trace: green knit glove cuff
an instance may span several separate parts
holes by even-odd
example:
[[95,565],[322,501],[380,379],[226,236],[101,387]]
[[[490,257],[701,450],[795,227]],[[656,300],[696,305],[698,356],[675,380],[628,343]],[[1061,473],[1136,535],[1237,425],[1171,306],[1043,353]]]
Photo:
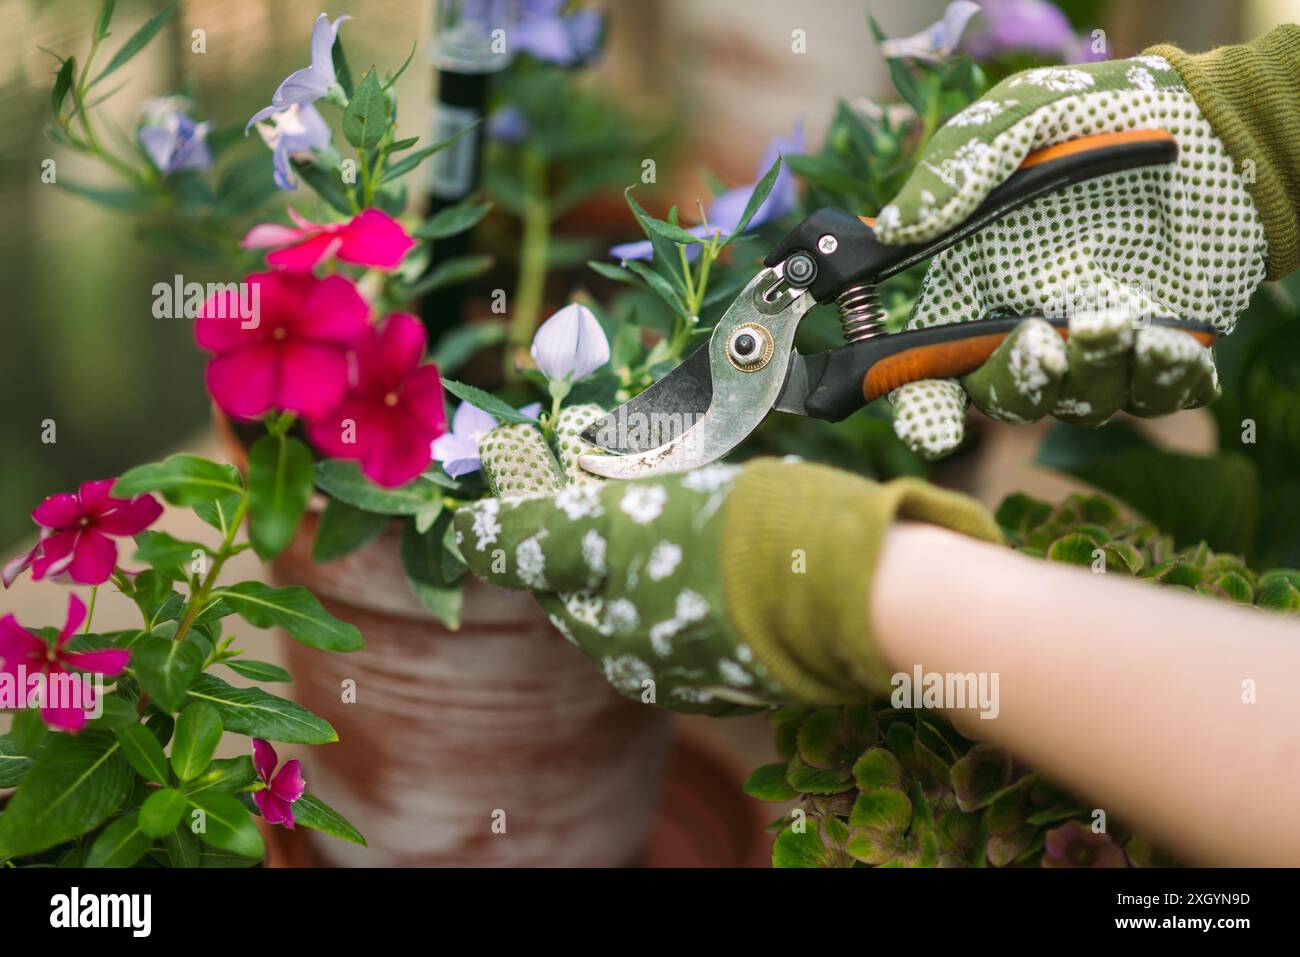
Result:
[[[1170,45],[1156,46],[1144,52],[1167,59],[1181,76],[1185,86],[1234,159],[1259,212],[1268,241],[1267,280],[1280,279],[1300,265],[1300,26],[1283,24],[1253,43],[1223,47],[1201,55],[1190,55]],[[1254,180],[1244,172],[1254,163]]]
[[887,531],[895,518],[923,521],[991,542],[1003,541],[994,517],[974,499],[909,478],[881,484],[819,465],[761,461],[748,465],[737,477],[722,514],[720,561],[722,588],[732,626],[775,680],[795,699],[816,704],[836,704],[862,700],[889,687],[890,670],[879,655],[872,636],[869,603],[875,572]]

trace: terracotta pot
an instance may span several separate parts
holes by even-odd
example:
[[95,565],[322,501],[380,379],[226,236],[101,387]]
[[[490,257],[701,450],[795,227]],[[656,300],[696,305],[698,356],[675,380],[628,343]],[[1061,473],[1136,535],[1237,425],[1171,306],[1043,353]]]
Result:
[[[506,592],[466,578],[462,629],[453,633],[438,624],[408,589],[400,562],[396,524],[355,553],[325,565],[314,564],[309,554],[320,517],[314,510],[306,516],[294,542],[271,566],[277,583],[307,586],[332,614],[359,627],[367,642],[364,651],[347,654],[319,652],[285,638],[294,697],[335,726],[340,743],[306,750],[302,757],[310,786],[367,835],[369,850],[339,841],[320,843],[323,864],[372,866],[613,866],[643,861],[661,783],[668,732],[667,713],[618,696],[588,659],[556,633],[528,594]],[[355,703],[344,703],[344,689],[355,686]]]

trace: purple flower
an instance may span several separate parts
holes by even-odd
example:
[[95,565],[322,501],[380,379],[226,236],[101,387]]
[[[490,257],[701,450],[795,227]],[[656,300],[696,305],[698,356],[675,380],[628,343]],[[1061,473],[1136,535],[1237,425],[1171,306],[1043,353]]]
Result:
[[295,190],[297,185],[290,162],[290,158],[314,158],[314,152],[327,148],[331,141],[331,130],[314,106],[294,103],[279,112],[273,112],[269,115],[270,123],[258,123],[258,130],[266,144],[273,152],[274,179],[278,187],[285,190]]
[[553,383],[572,383],[583,379],[610,360],[609,342],[595,315],[587,307],[573,302],[555,313],[538,328],[530,349],[530,353],[539,370]]
[[508,40],[516,51],[526,53],[539,60],[564,66],[569,66],[590,61],[598,51],[603,30],[603,16],[596,11],[580,9],[565,16],[564,10],[567,0],[520,0],[517,19]]
[[[715,235],[730,235],[739,225],[750,196],[762,176],[776,160],[778,155],[783,156],[802,153],[804,149],[804,135],[802,122],[797,122],[790,136],[773,138],[766,147],[753,182],[727,191],[714,198],[706,208],[707,225],[701,224],[685,230],[703,241]],[[798,199],[796,180],[788,165],[783,163],[770,192],[747,225],[747,231],[785,215],[796,207]],[[610,257],[621,260],[650,260],[653,255],[653,247],[649,239],[617,245],[609,250]],[[693,246],[688,249],[688,257],[694,258],[699,251]]]
[[1045,837],[1045,847],[1040,866],[1054,868],[1097,868],[1126,867],[1127,861],[1124,852],[1106,833],[1096,833],[1080,821],[1068,821],[1063,825],[1048,832]]
[[151,100],[145,104],[143,122],[137,134],[141,144],[153,165],[165,176],[177,171],[187,170],[200,171],[208,169],[212,164],[212,158],[206,139],[210,126],[209,122],[195,123],[185,112],[188,102],[178,96]]
[[881,53],[888,59],[907,58],[930,62],[936,62],[948,56],[956,48],[967,25],[972,17],[980,11],[980,6],[970,0],[955,0],[946,7],[943,18],[912,36],[885,40],[881,45]]
[[1049,59],[1072,63],[1096,60],[1101,56],[1092,52],[1090,42],[1076,35],[1066,15],[1056,6],[1046,0],[981,0],[985,27],[975,34],[962,46],[976,60],[987,60],[1014,53],[1030,53]]
[[480,445],[483,437],[499,424],[494,417],[467,402],[462,402],[452,417],[451,430],[438,437],[432,444],[433,458],[441,463],[446,474],[454,478],[476,471],[481,467],[480,456]]
[[323,13],[317,18],[313,27],[311,41],[311,66],[296,71],[284,80],[275,91],[271,104],[254,114],[246,125],[246,131],[256,123],[283,111],[295,104],[301,107],[309,107],[322,97],[342,92],[338,88],[332,54],[332,50],[340,25],[350,16],[341,16],[331,23],[327,15]]
[[530,135],[531,131],[527,118],[519,107],[508,103],[494,111],[487,120],[487,134],[490,139],[508,145],[515,145],[523,141]]

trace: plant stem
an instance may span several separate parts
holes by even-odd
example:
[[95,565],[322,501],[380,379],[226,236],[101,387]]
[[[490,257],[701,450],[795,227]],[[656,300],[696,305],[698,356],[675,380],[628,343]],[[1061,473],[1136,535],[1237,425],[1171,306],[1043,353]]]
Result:
[[547,178],[544,158],[535,150],[529,148],[523,155],[525,192],[522,215],[523,231],[514,305],[508,330],[503,371],[507,382],[516,382],[520,378],[515,366],[515,355],[531,341],[541,309],[546,280],[551,214],[547,191]]
[[205,603],[219,575],[226,560],[232,555],[233,541],[248,510],[249,499],[246,493],[238,505],[211,567],[197,589],[191,594],[182,619],[172,640],[180,642],[185,637]]
[[85,625],[82,634],[89,634],[95,610],[98,590],[99,585],[93,585],[91,589]]

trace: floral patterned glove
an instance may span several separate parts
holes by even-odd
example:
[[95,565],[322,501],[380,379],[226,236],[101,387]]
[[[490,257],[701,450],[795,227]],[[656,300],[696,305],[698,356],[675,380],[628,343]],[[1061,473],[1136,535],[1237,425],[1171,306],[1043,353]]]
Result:
[[713,465],[693,472],[633,482],[600,482],[577,468],[581,430],[605,413],[592,405],[564,410],[557,423],[558,462],[537,427],[521,423],[497,427],[481,443],[482,464],[495,498],[485,499],[456,513],[461,551],[475,574],[496,585],[533,590],[557,629],[596,662],[619,692],[678,710],[725,714],[792,700],[830,704],[861,699],[889,681],[871,643],[867,596],[884,533],[896,515],[932,522],[996,542],[1000,535],[989,513],[970,499],[910,479],[880,485],[826,467],[763,459],[745,466]]
[[1144,327],[1142,317],[1161,316],[1211,322],[1220,334],[1229,333],[1265,274],[1267,245],[1263,223],[1237,163],[1167,58],[1146,54],[1129,60],[1028,70],[1005,79],[937,132],[901,193],[879,215],[876,229],[883,242],[902,243],[932,238],[962,220],[1034,150],[1086,135],[1132,129],[1166,128],[1181,147],[1177,164],[1107,175],[1037,200],[934,258],[907,327],[913,328],[1006,315],[1038,313],[1071,318],[1068,344],[1043,321],[1023,322],[982,368],[960,380],[914,382],[891,392],[896,432],[912,449],[939,458],[961,444],[967,395],[987,415],[1002,422],[1025,423],[1049,414],[1076,424],[1100,425],[1121,409],[1143,416],[1157,416],[1208,403],[1218,394],[1212,353],[1175,329]]

